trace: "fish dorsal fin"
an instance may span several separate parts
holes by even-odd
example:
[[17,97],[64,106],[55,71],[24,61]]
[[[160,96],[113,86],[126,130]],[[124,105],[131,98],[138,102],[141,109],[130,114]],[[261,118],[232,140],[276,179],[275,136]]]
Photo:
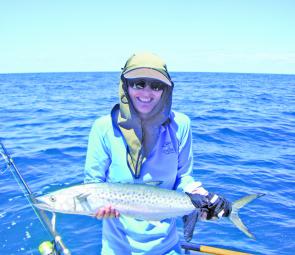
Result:
[[197,220],[198,220],[198,216],[199,214],[197,210],[195,210],[188,215],[183,216],[184,230],[184,238],[188,243],[192,238],[193,234]]
[[158,186],[162,184],[164,182],[162,181],[149,181],[141,183],[143,184],[153,186]]
[[134,180],[134,182],[126,181],[113,182],[113,183],[126,184],[139,184],[153,186],[158,186],[162,184],[164,182],[162,181],[146,181],[138,180]]

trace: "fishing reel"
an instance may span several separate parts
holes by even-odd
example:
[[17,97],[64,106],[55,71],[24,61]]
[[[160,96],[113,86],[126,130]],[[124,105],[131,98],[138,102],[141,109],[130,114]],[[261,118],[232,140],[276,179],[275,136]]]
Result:
[[[56,243],[56,239],[52,241],[44,241],[39,245],[38,250],[40,254],[41,255],[68,255],[72,254],[70,252],[63,244],[60,246]],[[58,237],[55,238],[59,239]]]

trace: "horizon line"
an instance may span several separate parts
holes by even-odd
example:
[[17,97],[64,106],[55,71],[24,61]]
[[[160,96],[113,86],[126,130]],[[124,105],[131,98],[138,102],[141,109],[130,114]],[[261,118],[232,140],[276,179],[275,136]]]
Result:
[[[223,74],[221,73],[228,74],[256,74],[275,75],[295,75],[295,73],[283,73],[259,72],[247,72],[227,71],[177,71],[173,70],[175,71],[169,71],[169,73],[218,73]],[[122,73],[119,71],[37,71],[33,72],[29,71],[31,72],[0,72],[0,75],[20,74],[44,74],[63,73]]]

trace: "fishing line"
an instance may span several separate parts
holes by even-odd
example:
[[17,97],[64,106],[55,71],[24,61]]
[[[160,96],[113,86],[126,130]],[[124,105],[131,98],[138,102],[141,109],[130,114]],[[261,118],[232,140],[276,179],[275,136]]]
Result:
[[32,194],[28,194],[28,190],[29,192],[30,190],[27,185],[26,185],[28,189],[27,191],[22,185],[18,177],[11,168],[11,167],[13,163],[12,159],[7,156],[0,151],[0,153],[2,157],[6,164],[6,167],[3,171],[1,168],[1,174],[4,174],[8,169],[12,174],[14,179],[17,183],[18,185],[28,202],[37,217],[43,228],[47,233],[50,237],[50,232],[46,226],[45,226],[43,221],[41,219],[39,214],[36,210],[32,203],[32,198],[30,195]]
[[[64,254],[70,254],[70,251],[66,247],[63,242],[61,236],[56,232],[55,227],[51,224],[55,223],[55,215],[53,215],[53,220],[51,223],[45,212],[36,208],[33,204],[35,200],[33,194],[20,173],[13,160],[8,153],[3,143],[0,140],[0,144],[3,152],[0,151],[2,157],[6,163],[6,169],[0,171],[3,173],[8,169],[12,174],[14,178],[21,190],[34,212],[41,224],[44,229],[49,235],[55,239],[52,242],[52,254],[56,255],[60,254],[57,245],[58,243]],[[49,241],[45,241],[39,246],[39,250],[42,255],[42,251],[44,248],[48,250],[49,244],[48,246]],[[45,253],[48,254],[50,253]]]
[[9,162],[6,156],[0,151],[0,155],[2,156],[3,162],[1,159],[0,172],[1,175],[5,173],[9,168]]

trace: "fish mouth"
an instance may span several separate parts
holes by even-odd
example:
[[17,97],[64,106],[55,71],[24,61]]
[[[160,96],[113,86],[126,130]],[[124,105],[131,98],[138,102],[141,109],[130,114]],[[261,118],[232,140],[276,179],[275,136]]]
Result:
[[52,211],[52,208],[45,202],[41,200],[43,199],[41,199],[37,197],[38,198],[33,198],[33,203],[34,207],[35,207],[41,210]]

